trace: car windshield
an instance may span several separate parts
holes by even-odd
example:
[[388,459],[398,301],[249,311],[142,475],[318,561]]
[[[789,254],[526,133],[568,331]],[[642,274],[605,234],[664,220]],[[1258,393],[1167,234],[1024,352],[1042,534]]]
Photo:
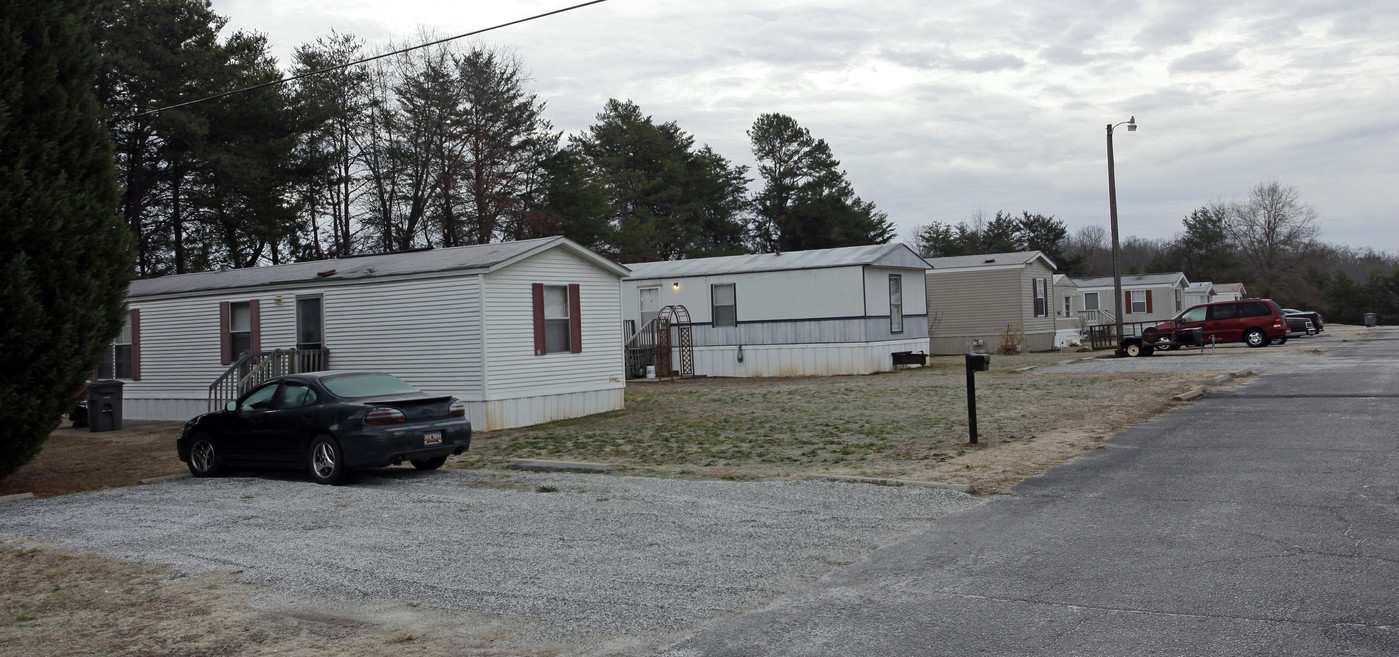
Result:
[[401,380],[388,374],[372,373],[357,373],[326,377],[320,381],[331,393],[343,398],[351,398],[408,393],[418,393],[422,392]]

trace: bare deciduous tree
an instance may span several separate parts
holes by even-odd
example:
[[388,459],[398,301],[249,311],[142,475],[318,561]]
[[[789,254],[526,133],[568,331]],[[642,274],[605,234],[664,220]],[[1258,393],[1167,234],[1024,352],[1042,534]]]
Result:
[[1264,297],[1271,297],[1286,292],[1285,288],[1304,262],[1306,256],[1313,248],[1320,231],[1316,210],[1302,202],[1296,189],[1276,181],[1260,183],[1253,188],[1247,200],[1233,204],[1224,228],[1247,270],[1250,290]]

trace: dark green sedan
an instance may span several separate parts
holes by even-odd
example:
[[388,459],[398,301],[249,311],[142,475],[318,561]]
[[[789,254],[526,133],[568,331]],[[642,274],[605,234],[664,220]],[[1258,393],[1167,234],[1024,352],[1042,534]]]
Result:
[[462,454],[470,447],[471,429],[464,402],[449,396],[430,396],[388,373],[329,371],[282,376],[263,382],[220,411],[203,414],[187,422],[177,443],[178,456],[196,477],[218,476],[235,466],[307,469],[317,484],[342,484],[351,469],[395,465],[408,462],[420,470],[438,469],[450,455]]

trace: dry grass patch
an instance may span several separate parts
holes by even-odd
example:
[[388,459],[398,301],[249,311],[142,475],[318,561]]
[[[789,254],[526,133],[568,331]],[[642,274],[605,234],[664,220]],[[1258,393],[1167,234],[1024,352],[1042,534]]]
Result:
[[1077,355],[1037,354],[993,358],[993,371],[977,375],[979,446],[968,445],[965,376],[961,358],[935,358],[930,367],[883,375],[768,379],[712,379],[634,384],[628,388],[625,411],[519,429],[476,434],[470,453],[448,461],[455,468],[499,468],[518,458],[611,462],[627,473],[657,476],[733,479],[782,479],[814,474],[837,474],[969,483],[984,491],[999,490],[1092,448],[1119,430],[1170,409],[1170,397],[1196,386],[1218,373],[1160,374],[1032,374],[1016,370],[1057,363]]
[[376,618],[344,617],[302,610],[260,609],[250,601],[247,588],[236,581],[236,573],[212,573],[186,578],[167,568],[133,564],[90,553],[10,542],[0,544],[0,657],[62,657],[79,655],[214,657],[237,655],[286,655],[295,657],[366,656],[447,656],[556,655],[554,649],[525,646],[518,637],[483,624],[426,609],[405,627],[386,614]]
[[175,443],[179,433],[178,427],[144,432],[91,432],[87,429],[63,427],[53,432],[34,459],[0,482],[0,495],[31,492],[38,498],[137,484],[139,480],[188,472],[176,455]]

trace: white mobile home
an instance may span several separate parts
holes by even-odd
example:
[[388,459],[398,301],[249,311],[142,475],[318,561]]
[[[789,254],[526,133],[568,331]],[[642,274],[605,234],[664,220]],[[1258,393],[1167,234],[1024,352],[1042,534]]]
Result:
[[1215,289],[1212,282],[1197,282],[1189,284],[1184,293],[1183,307],[1187,309],[1194,306],[1211,302],[1215,296]]
[[922,276],[929,265],[905,244],[888,244],[769,254],[756,254],[630,264],[631,276],[623,281],[623,314],[631,334],[643,329],[665,307],[679,305],[687,310],[691,320],[695,374],[711,376],[775,376],[861,374],[892,370],[894,352],[925,352],[928,347]]
[[1080,313],[1088,324],[1103,324],[1115,322],[1118,309],[1123,309],[1122,322],[1164,321],[1172,318],[1184,308],[1184,293],[1190,282],[1182,272],[1124,275],[1120,277],[1123,296],[1121,300],[1114,299],[1114,278],[1110,276],[1074,279],[1080,294]]
[[299,348],[302,357],[328,352],[328,359],[313,361],[308,369],[373,370],[389,372],[430,393],[452,395],[468,402],[469,420],[480,430],[522,426],[623,408],[624,380],[622,351],[616,336],[621,317],[620,281],[628,270],[562,237],[540,239],[171,276],[132,282],[127,296],[132,320],[116,348],[116,375],[127,380],[123,392],[125,418],[183,420],[209,409],[214,382],[229,373],[247,372],[271,350]]
[[1045,351],[1055,347],[1056,325],[1051,292],[1055,264],[1039,251],[1021,252],[957,256],[927,259],[933,268],[926,273],[926,288],[931,349],[934,354],[968,353],[974,341],[981,341],[987,349],[995,349],[1007,338],[1002,334],[1015,333],[1013,341],[1027,351]]

